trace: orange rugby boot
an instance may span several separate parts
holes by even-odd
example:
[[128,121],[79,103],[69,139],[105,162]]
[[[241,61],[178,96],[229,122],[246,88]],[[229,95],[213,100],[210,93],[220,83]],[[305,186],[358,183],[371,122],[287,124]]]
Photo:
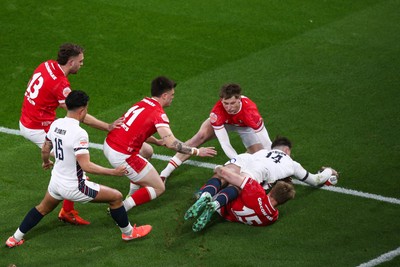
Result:
[[129,240],[140,238],[145,236],[150,233],[151,229],[152,231],[152,226],[150,225],[145,225],[137,227],[134,224],[132,231],[133,232],[129,235],[122,234],[122,239],[126,241],[131,241]]
[[13,237],[15,236],[10,236],[7,240],[5,244],[6,244],[7,247],[11,248],[22,245],[24,243],[24,239],[22,239],[19,241],[18,241]]
[[78,215],[78,211],[74,210],[72,210],[69,212],[65,212],[63,208],[62,208],[59,213],[58,217],[60,221],[61,221],[75,225],[86,225],[90,224],[90,222],[85,220]]

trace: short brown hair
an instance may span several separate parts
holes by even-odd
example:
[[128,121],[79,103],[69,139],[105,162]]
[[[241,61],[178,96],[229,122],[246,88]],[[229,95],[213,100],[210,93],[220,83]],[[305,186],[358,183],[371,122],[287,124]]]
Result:
[[273,141],[271,145],[271,149],[275,148],[276,147],[282,146],[286,146],[291,149],[292,148],[292,144],[290,140],[288,138],[281,136],[277,136],[274,141]]
[[220,96],[221,99],[228,99],[234,96],[235,98],[239,98],[241,95],[241,90],[242,90],[239,84],[229,83],[231,84],[226,84],[221,87],[219,96]]
[[283,204],[289,200],[294,198],[295,196],[295,190],[293,184],[291,183],[286,182],[282,181],[277,181],[275,185],[272,188],[269,194],[269,195],[277,201],[277,205],[279,205]]
[[172,80],[164,76],[159,76],[154,79],[151,84],[151,96],[155,97],[159,97],[164,93],[175,88],[177,84]]
[[69,43],[65,43],[61,45],[58,52],[57,62],[61,65],[65,65],[71,57],[77,56],[85,51],[84,50],[81,46],[75,44]]

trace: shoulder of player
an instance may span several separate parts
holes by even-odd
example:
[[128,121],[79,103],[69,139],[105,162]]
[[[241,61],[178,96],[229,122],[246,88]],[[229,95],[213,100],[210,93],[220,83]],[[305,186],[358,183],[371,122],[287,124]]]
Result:
[[256,103],[251,100],[251,99],[247,97],[242,95],[241,98],[242,105],[247,109],[257,109],[257,107]]

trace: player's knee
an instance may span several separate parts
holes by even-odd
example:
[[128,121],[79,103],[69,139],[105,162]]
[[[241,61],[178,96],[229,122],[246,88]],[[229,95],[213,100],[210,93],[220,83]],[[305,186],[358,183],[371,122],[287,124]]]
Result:
[[162,183],[160,184],[156,187],[155,188],[154,187],[155,191],[157,197],[164,193],[165,191],[165,185],[166,184]]
[[112,192],[110,200],[110,205],[113,206],[118,206],[121,202],[122,204],[123,198],[123,196],[121,192],[115,189],[113,189]]
[[144,143],[141,149],[140,150],[139,154],[143,157],[149,160],[152,156],[154,152],[153,147],[151,145]]

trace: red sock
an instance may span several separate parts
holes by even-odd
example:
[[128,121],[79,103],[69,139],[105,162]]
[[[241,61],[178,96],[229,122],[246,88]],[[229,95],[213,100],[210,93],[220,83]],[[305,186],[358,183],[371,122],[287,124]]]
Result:
[[63,203],[62,209],[63,208],[65,212],[69,212],[73,210],[74,210],[74,202],[73,202],[69,200],[64,200]]
[[143,187],[134,192],[131,196],[133,199],[136,205],[137,206],[150,201],[151,200],[151,196],[146,187]]

